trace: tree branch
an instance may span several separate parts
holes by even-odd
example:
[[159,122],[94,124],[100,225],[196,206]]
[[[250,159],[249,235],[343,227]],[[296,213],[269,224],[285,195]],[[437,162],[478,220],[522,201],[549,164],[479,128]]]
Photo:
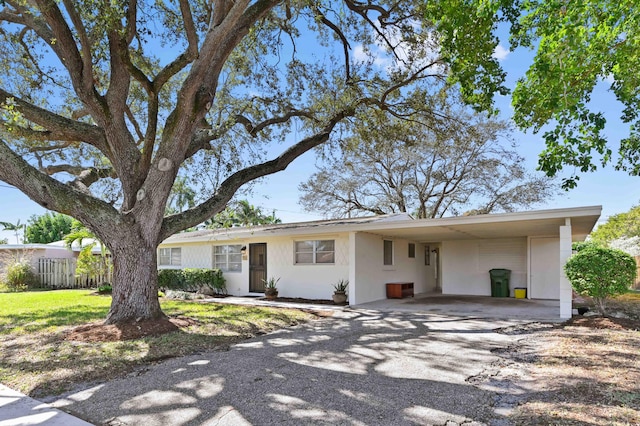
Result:
[[265,128],[272,125],[285,123],[295,117],[303,117],[311,119],[315,117],[310,113],[306,111],[291,110],[284,115],[279,117],[274,117],[263,121],[255,125],[247,118],[239,114],[235,116],[236,122],[243,125],[251,137],[254,137]]
[[125,111],[126,115],[130,122],[133,126],[137,136],[140,141],[144,140],[144,135],[141,130],[139,124],[136,119],[129,106],[130,105],[126,105],[125,107]]
[[[272,125],[281,124],[285,123],[295,117],[304,117],[312,120],[315,119],[311,113],[304,111],[291,110],[282,116],[270,118],[254,125],[249,118],[239,114],[235,116],[235,122],[242,125],[251,137],[256,137],[259,132]],[[186,154],[186,158],[190,158],[202,149],[211,149],[210,142],[221,137],[227,126],[222,125],[219,130],[203,129],[195,133]]]
[[6,144],[4,140],[0,139],[0,180],[14,186],[19,189],[30,198],[45,208],[72,216],[87,224],[102,224],[107,220],[118,223],[118,213],[112,206],[81,191],[76,190],[48,176],[29,164],[18,155]]
[[38,34],[52,49],[68,72],[77,94],[83,102],[91,108],[94,119],[104,119],[104,114],[102,101],[95,89],[92,68],[85,68],[85,62],[77,48],[74,36],[55,0],[34,0],[38,7],[48,26],[37,25],[35,18],[31,19],[32,25],[30,25]]
[[244,184],[264,176],[284,170],[291,162],[303,154],[327,141],[334,127],[343,119],[353,112],[343,111],[336,114],[321,131],[301,141],[290,147],[275,159],[248,167],[233,174],[221,183],[215,195],[199,205],[180,214],[169,216],[164,219],[159,243],[171,235],[190,226],[194,226],[206,220],[222,209],[240,187]]
[[[158,93],[167,81],[183,69],[198,57],[198,46],[199,42],[195,25],[188,0],[179,0],[180,9],[185,27],[185,32],[188,44],[187,49],[173,61],[165,66],[157,75],[153,82],[154,93]],[[217,4],[223,2],[215,2]]]
[[104,152],[107,148],[105,135],[99,127],[69,119],[34,105],[0,88],[0,103],[7,105],[13,104],[22,115],[28,120],[40,126],[55,135],[55,139],[71,141],[85,142]]
[[347,39],[339,27],[332,22],[321,12],[317,6],[314,6],[313,9],[316,14],[320,17],[320,21],[333,30],[340,39],[342,43],[345,59],[345,81],[348,82],[351,80],[350,69],[349,52],[350,48],[351,48]]
[[[8,132],[17,137],[22,138],[41,141],[59,140],[63,140],[63,136],[55,137],[51,131],[45,130],[36,130],[8,123],[4,120],[0,120],[0,125]],[[65,144],[66,147],[70,144]],[[72,140],[75,141],[75,138]],[[32,150],[33,148],[29,149]]]
[[83,77],[85,89],[89,89],[93,87],[93,72],[91,43],[86,32],[86,30],[81,18],[74,5],[70,0],[63,0],[64,5],[74,26],[80,42],[82,57],[82,61],[84,72]]
[[137,32],[137,0],[129,0],[127,12],[126,17],[126,43],[128,47],[136,36]]
[[396,51],[396,46],[394,46],[388,38],[374,22],[368,17],[368,12],[372,10],[378,12],[379,14],[378,20],[382,27],[386,26],[385,20],[390,16],[390,12],[379,5],[369,3],[365,4],[359,2],[349,1],[344,1],[348,8],[363,18],[374,30],[390,49],[397,60],[401,60]]
[[108,168],[85,167],[66,164],[47,166],[41,169],[42,172],[50,176],[57,173],[67,173],[76,177],[70,184],[72,186],[79,191],[89,194],[89,187],[100,179],[109,177],[116,178],[113,168],[108,167]]

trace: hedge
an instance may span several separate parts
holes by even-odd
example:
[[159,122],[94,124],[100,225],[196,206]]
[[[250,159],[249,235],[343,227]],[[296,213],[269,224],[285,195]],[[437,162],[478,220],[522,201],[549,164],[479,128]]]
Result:
[[635,281],[636,275],[636,263],[633,257],[619,250],[600,247],[592,245],[581,248],[568,260],[564,267],[566,276],[571,283],[574,290],[580,294],[590,296],[601,314],[606,315],[606,303],[608,298],[625,293]]
[[221,270],[217,269],[201,269],[189,268],[187,269],[162,269],[158,271],[158,286],[161,291],[172,290],[178,290],[196,292],[202,290],[202,287],[208,288],[217,294],[226,294],[226,284]]

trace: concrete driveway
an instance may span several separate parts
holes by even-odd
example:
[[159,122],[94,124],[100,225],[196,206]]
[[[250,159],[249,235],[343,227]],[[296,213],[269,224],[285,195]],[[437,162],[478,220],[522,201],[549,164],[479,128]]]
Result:
[[486,320],[430,314],[386,313],[370,310],[357,309],[337,312],[331,317],[255,338],[221,351],[174,359],[134,372],[127,377],[65,395],[52,404],[96,424],[121,425],[266,425],[280,424],[403,425],[509,424],[498,408],[508,390],[500,384],[496,376],[504,362],[491,351],[512,344],[518,336],[495,333],[494,329],[515,324],[507,320]]
[[437,293],[421,293],[412,298],[398,299],[386,299],[355,306],[358,308],[371,309],[388,312],[411,312],[453,315],[465,317],[529,320],[552,322],[562,321],[560,317],[560,306],[558,300],[520,299],[482,296],[448,295]]

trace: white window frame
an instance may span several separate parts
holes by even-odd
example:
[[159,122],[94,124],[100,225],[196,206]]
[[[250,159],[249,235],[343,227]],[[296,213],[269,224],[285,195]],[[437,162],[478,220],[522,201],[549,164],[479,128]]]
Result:
[[[214,245],[212,248],[212,263],[214,269],[219,269],[225,273],[242,273],[242,244],[224,244],[222,245]],[[216,253],[216,247],[237,247],[237,252],[231,252],[227,249],[224,253]],[[230,255],[235,255],[239,256],[239,261],[235,262],[229,262]],[[239,265],[239,269],[235,270],[229,270],[229,264],[231,263]],[[225,262],[218,264],[217,262],[218,256],[224,256]],[[224,265],[224,267],[217,266],[219,265]]]
[[[325,239],[323,240],[300,240],[294,241],[293,249],[294,253],[294,265],[335,265],[336,245],[336,239]],[[318,251],[318,246],[323,242],[328,242],[330,241],[333,245],[333,251],[324,250],[326,251]],[[310,252],[312,255],[312,262],[298,262],[298,254],[309,254]],[[319,254],[327,254],[332,252],[332,262],[318,262]],[[312,243],[312,251],[298,251],[298,243]]]
[[[165,248],[159,248],[158,255],[158,266],[181,266],[182,262],[181,261],[181,247],[167,247]],[[168,254],[163,254],[163,251],[168,251]],[[169,260],[164,262],[163,263],[163,258]]]

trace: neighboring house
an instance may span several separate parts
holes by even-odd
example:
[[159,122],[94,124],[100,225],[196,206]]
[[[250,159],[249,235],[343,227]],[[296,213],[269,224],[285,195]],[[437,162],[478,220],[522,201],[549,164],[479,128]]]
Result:
[[32,243],[34,244],[10,244],[0,245],[0,270],[5,264],[18,259],[28,259],[35,271],[37,271],[39,259],[43,258],[50,259],[54,258],[59,259],[72,258],[77,257],[77,253],[64,247],[48,244]]
[[[26,258],[30,259],[32,265],[37,271],[38,263],[38,259],[44,258],[51,259],[77,258],[82,248],[77,242],[74,242],[70,250],[64,241],[58,241],[46,244],[33,243],[27,244],[10,244],[0,245],[0,267],[10,259],[22,258]],[[93,255],[101,255],[101,251],[100,242],[92,248]],[[85,239],[82,246],[86,246],[94,241]]]
[[601,214],[601,206],[416,220],[405,214],[387,215],[372,217],[188,232],[174,235],[160,244],[158,254],[159,268],[220,268],[224,273],[229,295],[260,295],[264,290],[262,279],[278,277],[279,296],[315,299],[330,299],[333,284],[341,279],[349,279],[349,304],[354,305],[386,298],[386,282],[412,282],[415,293],[436,292],[452,295],[491,296],[489,269],[498,268],[511,269],[511,296],[514,288],[527,288],[527,298],[560,300],[560,317],[571,317],[572,290],[561,268],[571,254],[571,242],[584,240],[591,231]]
[[[4,272],[4,266],[9,263],[18,260],[24,259],[28,260],[34,270],[39,276],[42,283],[53,280],[55,288],[60,280],[58,275],[63,274],[65,283],[73,281],[75,266],[75,259],[77,259],[82,248],[78,242],[74,242],[71,248],[67,247],[66,242],[62,241],[58,241],[47,244],[32,243],[28,244],[12,244],[0,245],[0,274]],[[99,242],[91,250],[93,255],[97,256],[101,256],[101,247]],[[93,239],[84,239],[83,246],[93,243]],[[63,269],[55,265],[63,264]],[[55,278],[51,278],[51,274],[56,274]],[[73,261],[65,261],[65,259],[73,259]]]
[[79,254],[83,247],[87,247],[91,244],[95,243],[91,250],[92,254],[98,256],[102,256],[102,247],[100,242],[95,239],[91,238],[84,238],[82,241],[82,246],[77,240],[72,243],[71,249],[68,248],[66,241],[63,240],[50,243],[46,246],[55,247],[73,252],[73,256],[77,258]]

